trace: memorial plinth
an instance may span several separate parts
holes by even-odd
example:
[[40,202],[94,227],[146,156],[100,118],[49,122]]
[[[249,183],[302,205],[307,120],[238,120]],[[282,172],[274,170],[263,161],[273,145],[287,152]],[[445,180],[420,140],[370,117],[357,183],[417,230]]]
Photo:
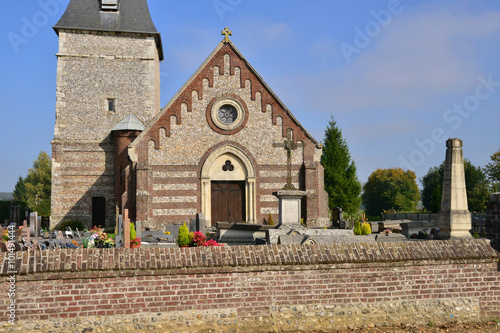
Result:
[[279,223],[277,228],[268,230],[266,236],[266,240],[268,244],[324,244],[344,242],[346,243],[361,242],[374,242],[374,238],[366,236],[354,236],[353,230],[312,229],[304,227],[301,222],[301,200],[307,193],[306,191],[294,190],[284,190],[273,193],[279,200]]
[[289,228],[302,227],[301,220],[301,201],[304,196],[306,196],[307,192],[298,190],[280,190],[280,191],[273,193],[279,200],[279,227]]

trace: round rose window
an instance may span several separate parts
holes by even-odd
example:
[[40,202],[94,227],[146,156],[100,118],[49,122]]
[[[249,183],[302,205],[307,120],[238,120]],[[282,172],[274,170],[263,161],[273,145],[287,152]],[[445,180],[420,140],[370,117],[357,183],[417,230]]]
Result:
[[232,105],[227,104],[223,105],[219,108],[217,116],[221,123],[226,124],[231,124],[235,122],[238,117],[238,112],[236,108]]

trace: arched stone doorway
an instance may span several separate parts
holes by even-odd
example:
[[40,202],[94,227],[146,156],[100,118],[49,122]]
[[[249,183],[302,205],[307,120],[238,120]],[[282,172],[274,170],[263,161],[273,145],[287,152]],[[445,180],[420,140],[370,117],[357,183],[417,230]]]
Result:
[[227,145],[216,150],[208,156],[203,165],[201,175],[201,197],[202,211],[207,221],[208,226],[213,225],[217,222],[244,222],[254,223],[256,214],[255,171],[253,164],[246,154],[238,148],[231,145]]

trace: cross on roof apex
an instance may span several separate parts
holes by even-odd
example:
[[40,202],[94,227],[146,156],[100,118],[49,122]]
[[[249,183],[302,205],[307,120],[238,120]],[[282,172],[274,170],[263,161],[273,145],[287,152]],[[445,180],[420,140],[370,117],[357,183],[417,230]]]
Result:
[[232,36],[232,31],[230,31],[228,27],[225,27],[223,31],[222,30],[221,35],[224,35],[225,36],[223,41],[224,43],[228,43],[230,41],[229,36]]

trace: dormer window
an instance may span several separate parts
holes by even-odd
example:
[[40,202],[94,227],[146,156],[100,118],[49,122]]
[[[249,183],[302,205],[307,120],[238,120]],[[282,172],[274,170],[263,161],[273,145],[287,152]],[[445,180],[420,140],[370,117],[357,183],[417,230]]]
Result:
[[118,10],[118,0],[101,0],[101,10],[104,11],[110,11],[117,12]]

